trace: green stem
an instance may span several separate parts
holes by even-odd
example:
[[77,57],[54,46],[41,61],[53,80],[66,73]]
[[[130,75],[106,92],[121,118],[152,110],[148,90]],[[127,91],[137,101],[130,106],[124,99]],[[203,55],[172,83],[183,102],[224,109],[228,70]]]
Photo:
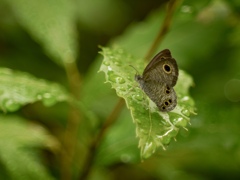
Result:
[[145,58],[146,61],[149,61],[150,59],[156,51],[159,46],[167,33],[169,31],[172,20],[173,15],[175,11],[179,4],[180,4],[181,0],[170,0],[168,4],[167,12],[161,27],[158,34],[149,50],[146,55]]
[[[70,108],[67,123],[62,142],[61,157],[60,161],[61,169],[61,179],[64,180],[68,179],[72,179],[72,169],[75,155],[76,145],[78,140],[77,135],[79,127],[81,114],[80,116],[79,108],[77,108],[73,101],[69,101]],[[69,64],[65,64],[65,69],[69,83],[71,93],[75,99],[79,100],[80,96],[81,83],[79,71],[78,73],[77,65],[74,62]]]
[[107,130],[115,121],[118,117],[121,111],[124,106],[124,101],[121,97],[118,102],[115,106],[113,110],[109,116],[104,123],[102,127],[97,135],[90,145],[88,155],[86,158],[85,164],[80,177],[79,179],[81,180],[85,180],[88,176],[94,163],[94,162],[96,155],[96,151]]

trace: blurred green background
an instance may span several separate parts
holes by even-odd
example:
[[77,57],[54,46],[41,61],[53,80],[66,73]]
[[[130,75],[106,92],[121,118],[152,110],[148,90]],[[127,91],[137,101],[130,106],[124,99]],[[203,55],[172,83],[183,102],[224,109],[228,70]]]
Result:
[[[240,179],[240,26],[240,0],[185,0],[177,9],[174,15],[171,28],[160,46],[159,50],[167,48],[171,50],[173,56],[177,61],[179,67],[187,72],[193,77],[195,85],[191,90],[191,94],[196,103],[197,115],[191,117],[191,123],[188,127],[188,131],[181,129],[176,142],[172,141],[166,151],[160,150],[152,157],[142,162],[139,157],[138,143],[135,134],[135,128],[129,113],[125,107],[117,121],[108,131],[97,152],[97,156],[91,171],[89,179],[180,179],[188,180],[195,179]],[[79,44],[76,48],[78,68],[82,78],[81,101],[81,110],[83,114],[79,132],[76,161],[73,168],[73,179],[77,179],[82,168],[87,151],[87,146],[95,133],[114,107],[118,99],[115,93],[108,84],[104,84],[104,75],[98,72],[102,58],[98,53],[98,45],[104,46],[119,45],[137,57],[142,58],[154,40],[166,11],[166,1],[152,0],[147,1],[139,0],[76,0],[70,1],[73,7],[73,22],[76,34],[74,41]],[[22,3],[24,8],[24,2],[11,0],[0,0],[0,66],[29,73],[37,77],[62,84],[68,88],[67,76],[64,70],[45,50],[43,44],[34,37],[28,26],[19,20],[18,3]],[[57,139],[61,139],[67,117],[68,107],[65,103],[60,103],[52,107],[44,107],[40,102],[27,105],[16,112],[2,115],[0,121],[4,122],[10,116],[27,119],[27,121],[39,124]],[[59,161],[55,152],[47,149],[37,155],[46,170],[46,176],[60,179]],[[5,166],[11,160],[16,167],[15,156],[9,153],[6,159],[0,158],[0,173],[2,178],[13,177]],[[58,6],[59,1],[50,0],[53,7]],[[27,174],[24,178],[18,177],[18,179],[31,179]],[[6,128],[3,124],[0,128],[0,133]],[[38,21],[38,18],[33,16],[32,21]],[[60,40],[60,44],[65,42]]]

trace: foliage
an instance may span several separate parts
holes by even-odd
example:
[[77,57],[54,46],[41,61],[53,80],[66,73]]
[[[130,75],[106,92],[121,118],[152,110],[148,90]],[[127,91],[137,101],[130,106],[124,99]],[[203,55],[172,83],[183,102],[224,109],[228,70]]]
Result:
[[8,111],[12,112],[18,110],[21,106],[38,101],[42,101],[44,105],[49,106],[61,101],[67,101],[68,97],[66,90],[58,84],[51,83],[41,79],[34,78],[29,74],[21,72],[14,71],[10,69],[0,68],[0,84],[1,84],[0,88],[1,96],[0,94],[1,104],[1,108],[4,112]]
[[[184,1],[176,11],[168,33],[167,33],[157,50],[170,49],[181,70],[178,82],[175,88],[179,101],[176,109],[168,113],[161,113],[139,88],[134,80],[135,70],[128,65],[132,65],[141,73],[145,66],[142,59],[155,39],[166,13],[164,3],[154,0],[144,4],[140,1],[106,0],[83,1],[53,0],[32,1],[14,0],[2,0],[0,4],[1,15],[0,20],[0,76],[0,107],[2,111],[0,118],[0,179],[78,179],[88,166],[88,179],[117,179],[121,173],[123,179],[239,179],[240,146],[239,141],[239,67],[240,49],[239,2],[222,0]],[[125,98],[126,105],[117,116],[113,124],[105,125],[120,97]],[[96,49],[99,44],[103,46],[98,57]],[[98,142],[93,141],[99,134],[103,136]],[[189,116],[195,112],[197,106],[197,116]],[[159,146],[165,147],[166,151],[162,150]],[[145,159],[142,163],[139,155]],[[177,142],[172,141],[173,137]]]
[[48,134],[44,128],[35,124],[31,124],[24,119],[16,116],[10,116],[4,117],[2,114],[0,124],[1,128],[0,139],[1,137],[0,146],[0,158],[2,162],[3,167],[0,174],[1,179],[54,179],[47,173],[47,168],[42,165],[38,149],[43,147],[55,149],[59,148],[58,143],[55,138]]
[[76,37],[76,31],[74,27],[74,11],[73,4],[71,1],[61,0],[57,1],[51,0],[53,1],[44,0],[37,3],[33,1],[15,0],[8,1],[8,2],[12,8],[18,21],[38,42],[42,44],[48,54],[53,57],[52,60],[55,60],[58,64],[63,65],[72,61],[76,59],[76,49],[77,44]]
[[179,81],[176,87],[176,91],[178,95],[178,105],[172,112],[168,113],[163,113],[159,112],[158,108],[148,101],[146,95],[145,97],[139,88],[134,88],[137,86],[134,80],[134,73],[133,69],[129,66],[133,62],[138,70],[141,65],[141,69],[143,69],[143,60],[137,59],[126,53],[123,49],[119,48],[109,49],[104,47],[102,53],[104,57],[103,63],[99,69],[105,73],[107,82],[110,82],[112,86],[116,91],[119,96],[124,98],[127,104],[127,107],[130,109],[132,117],[136,125],[136,132],[139,139],[139,146],[141,149],[141,155],[144,159],[150,156],[156,151],[156,148],[160,146],[164,147],[164,144],[169,144],[171,138],[175,138],[177,134],[180,127],[185,127],[189,121],[190,114],[194,112],[193,100],[189,96],[188,89],[193,83],[191,79],[187,74],[180,70]]

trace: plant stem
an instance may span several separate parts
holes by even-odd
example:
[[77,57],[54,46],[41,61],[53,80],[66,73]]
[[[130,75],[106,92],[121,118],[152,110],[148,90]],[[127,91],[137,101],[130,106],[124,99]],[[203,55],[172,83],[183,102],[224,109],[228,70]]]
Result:
[[[67,123],[66,129],[65,130],[63,139],[62,144],[60,164],[61,164],[61,179],[64,180],[68,179],[72,179],[72,172],[73,162],[75,154],[76,145],[78,140],[77,137],[78,130],[80,122],[80,116],[79,108],[78,108],[74,105],[72,101],[69,101],[70,108]],[[65,69],[68,79],[71,93],[73,97],[79,100],[80,94],[80,89],[81,84],[80,75],[77,68],[77,66],[74,61],[73,63],[65,64]]]
[[113,110],[109,116],[104,123],[102,127],[97,135],[90,145],[88,155],[86,159],[86,163],[84,164],[84,168],[82,171],[82,173],[79,179],[82,180],[86,179],[88,176],[94,162],[96,156],[96,152],[97,148],[105,134],[107,130],[115,121],[119,115],[121,111],[124,106],[124,101],[121,97],[115,106]]
[[[79,178],[81,180],[87,179],[88,176],[94,163],[95,158],[97,149],[106,132],[111,125],[115,122],[120,113],[122,109],[124,104],[124,100],[121,98],[115,106],[113,110],[107,119],[104,123],[100,131],[90,145],[88,155],[85,162],[84,167],[81,174]],[[163,24],[160,29],[158,35],[152,45],[145,57],[146,60],[148,60],[156,50],[160,43],[162,42],[163,38],[168,31],[170,26],[173,14],[176,8],[179,1],[182,1],[180,0],[170,0],[168,7],[169,7],[165,18]]]
[[167,33],[169,31],[173,15],[175,11],[179,4],[180,4],[181,0],[170,0],[168,4],[167,12],[161,27],[157,36],[149,50],[146,55],[145,58],[146,61],[149,61],[150,59],[156,51],[159,46],[161,43],[163,39]]

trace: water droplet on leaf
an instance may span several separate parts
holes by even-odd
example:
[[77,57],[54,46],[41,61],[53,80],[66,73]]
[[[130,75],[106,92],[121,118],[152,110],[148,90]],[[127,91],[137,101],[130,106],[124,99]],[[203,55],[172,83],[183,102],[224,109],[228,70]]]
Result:
[[109,65],[108,67],[108,71],[112,71],[112,69]]
[[120,77],[116,75],[111,71],[108,72],[109,79],[110,81],[115,82],[116,82],[116,78]]
[[5,101],[3,106],[7,109],[5,110],[12,112],[18,110],[20,108],[20,104],[13,101],[13,100],[10,99]]
[[180,127],[185,127],[187,124],[188,120],[184,119],[186,118],[180,117],[176,119],[174,119],[174,125]]
[[141,128],[139,131],[140,134],[148,134],[148,131],[144,129]]
[[184,13],[192,13],[193,12],[193,8],[191,6],[187,5],[183,5],[181,8],[181,11]]
[[113,63],[117,66],[120,66],[120,63],[117,61]]
[[182,112],[182,114],[186,116],[190,116],[190,111],[187,109],[183,109]]
[[120,157],[122,162],[127,163],[130,161],[131,157],[127,154],[122,154],[121,157]]
[[116,80],[117,83],[121,84],[125,83],[125,82],[124,78],[120,77],[117,77]]
[[121,92],[122,93],[126,92],[126,88],[124,86],[121,86],[117,87],[117,90]]
[[43,98],[41,94],[38,94],[37,97],[38,100],[42,100],[42,98]]
[[107,61],[103,61],[103,64],[107,66],[109,66],[111,64]]
[[125,83],[125,82],[124,78],[121,77],[117,75],[112,72],[108,72],[109,78],[109,80],[116,83],[121,84]]
[[43,99],[43,104],[46,106],[51,106],[56,103],[56,99],[53,95],[52,97],[52,94],[48,93],[44,93],[46,94],[43,94],[43,98],[42,101]]
[[143,96],[138,94],[134,94],[133,96],[132,94],[132,99],[139,101],[142,101],[143,100]]
[[180,100],[183,101],[188,101],[189,100],[189,96],[185,96]]

